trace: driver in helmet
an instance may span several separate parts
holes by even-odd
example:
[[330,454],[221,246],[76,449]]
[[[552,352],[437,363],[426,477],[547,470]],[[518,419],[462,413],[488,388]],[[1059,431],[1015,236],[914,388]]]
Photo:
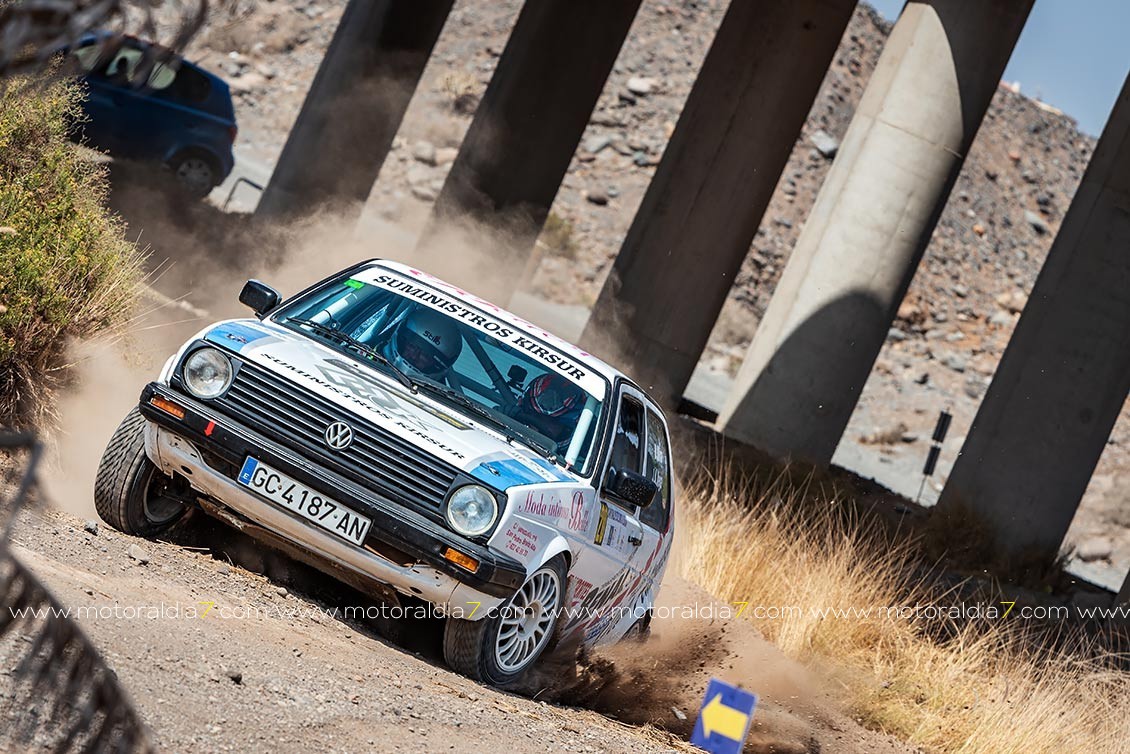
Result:
[[558,452],[563,452],[572,438],[572,432],[576,425],[576,419],[584,403],[582,390],[563,376],[552,373],[546,373],[531,380],[524,390],[515,410],[514,417],[557,443]]
[[418,307],[402,319],[383,348],[383,353],[393,365],[411,377],[423,377],[443,384],[448,371],[459,356],[463,342],[457,325],[449,318],[431,309]]

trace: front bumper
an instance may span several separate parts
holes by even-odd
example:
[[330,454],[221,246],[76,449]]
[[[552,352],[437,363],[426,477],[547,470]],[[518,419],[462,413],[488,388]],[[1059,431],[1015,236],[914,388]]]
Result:
[[[521,563],[461,537],[427,519],[312,463],[264,436],[159,383],[151,383],[142,391],[140,411],[150,423],[146,435],[146,454],[168,474],[179,474],[208,499],[205,509],[252,535],[288,550],[335,576],[347,575],[346,581],[379,592],[385,586],[448,608],[472,612],[468,603],[480,603],[479,615],[512,595],[527,577]],[[249,454],[373,519],[366,547],[356,546],[271,503],[235,481],[233,475]],[[480,565],[474,574],[444,559],[443,555],[449,546],[476,559]],[[177,418],[150,403],[157,395],[188,409],[184,419]]]

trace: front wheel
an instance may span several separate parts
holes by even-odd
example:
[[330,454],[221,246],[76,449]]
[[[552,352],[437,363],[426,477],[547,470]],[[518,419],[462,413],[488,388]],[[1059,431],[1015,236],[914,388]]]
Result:
[[537,570],[510,599],[497,609],[496,614],[474,621],[451,617],[447,619],[444,636],[444,654],[447,664],[453,669],[469,677],[500,687],[513,683],[529,670],[553,641],[564,597],[566,573],[564,560],[559,556]]
[[145,420],[135,407],[124,419],[111,438],[105,450],[97,471],[94,494],[96,510],[107,524],[127,534],[149,538],[154,538],[168,531],[182,518],[188,508],[175,496],[172,489],[173,480],[161,472],[145,454],[144,443]]

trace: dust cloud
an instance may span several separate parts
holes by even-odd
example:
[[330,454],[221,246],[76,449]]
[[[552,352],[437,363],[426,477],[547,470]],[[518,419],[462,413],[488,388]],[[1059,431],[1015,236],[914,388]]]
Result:
[[[820,740],[842,723],[822,683],[808,669],[781,655],[748,621],[733,617],[735,606],[719,603],[697,586],[682,579],[673,567],[668,573],[658,599],[650,637],[644,642],[628,641],[580,655],[575,674],[566,675],[568,663],[562,658],[551,660],[536,679],[521,691],[547,701],[587,708],[632,725],[651,725],[687,739],[692,731],[709,680],[714,676],[757,693],[759,700],[745,752],[800,754],[820,750]],[[687,609],[696,609],[700,617],[687,617]],[[855,751],[849,746],[836,751]]]
[[246,279],[259,278],[288,296],[343,268],[371,257],[413,264],[485,299],[497,293],[497,267],[515,255],[497,236],[476,236],[469,228],[451,223],[430,229],[428,244],[416,244],[418,228],[398,226],[366,213],[358,224],[330,211],[289,224],[264,223],[249,215],[229,214],[206,202],[180,202],[139,169],[126,163],[115,163],[111,207],[127,221],[129,237],[148,254],[149,276],[142,287],[132,318],[121,331],[101,340],[71,344],[69,386],[57,399],[58,424],[48,438],[48,457],[39,478],[50,502],[73,515],[95,519],[92,492],[98,463],[109,438],[151,380],[180,345],[215,320],[251,315],[237,300]]

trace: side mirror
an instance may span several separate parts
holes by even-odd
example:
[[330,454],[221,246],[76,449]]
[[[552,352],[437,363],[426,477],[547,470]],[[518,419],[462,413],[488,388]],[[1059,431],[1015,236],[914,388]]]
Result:
[[610,473],[604,487],[604,492],[632,506],[646,507],[651,504],[658,491],[658,486],[648,478],[631,470],[623,469]]
[[257,316],[262,316],[277,306],[281,297],[276,290],[257,280],[252,279],[245,284],[239,296],[239,301],[253,310]]

